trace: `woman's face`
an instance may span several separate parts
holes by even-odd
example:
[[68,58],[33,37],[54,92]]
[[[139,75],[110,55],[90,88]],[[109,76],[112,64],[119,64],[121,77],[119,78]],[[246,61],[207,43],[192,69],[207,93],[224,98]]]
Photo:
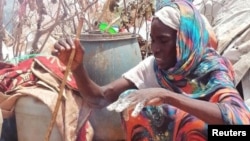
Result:
[[150,33],[151,39],[151,47],[154,57],[155,55],[156,62],[159,68],[162,69],[166,70],[174,66],[176,63],[177,58],[176,57],[176,39],[177,31],[169,27],[164,24],[157,18],[156,18],[152,21],[151,30],[151,35]]

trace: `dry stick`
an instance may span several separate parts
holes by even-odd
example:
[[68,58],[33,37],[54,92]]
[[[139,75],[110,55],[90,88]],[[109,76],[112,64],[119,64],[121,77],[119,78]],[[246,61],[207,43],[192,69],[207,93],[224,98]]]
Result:
[[109,28],[115,23],[119,20],[120,20],[120,16],[119,16],[110,23],[108,23],[110,24],[106,27],[105,32],[108,32]]
[[98,17],[97,21],[101,21],[102,18],[103,20],[104,14],[106,14],[108,8],[110,3],[110,0],[107,0],[104,5],[102,11],[101,15]]
[[136,18],[138,14],[137,14],[139,6],[139,4],[138,0],[137,1],[137,2],[135,14],[134,17],[135,15],[134,19],[133,23],[134,21],[134,25],[133,34],[137,33],[136,32]]
[[[65,73],[61,84],[59,93],[56,104],[54,111],[52,115],[52,118],[48,129],[47,132],[45,139],[45,141],[49,141],[49,140],[51,133],[52,130],[55,123],[57,114],[62,100],[63,92],[63,91],[65,87],[67,78],[70,71],[71,66],[75,55],[75,50],[74,48],[71,52],[69,60],[67,64]],[[76,38],[80,39],[79,38],[81,33],[81,31],[83,24],[83,18],[81,18],[80,17],[79,22],[77,30]]]

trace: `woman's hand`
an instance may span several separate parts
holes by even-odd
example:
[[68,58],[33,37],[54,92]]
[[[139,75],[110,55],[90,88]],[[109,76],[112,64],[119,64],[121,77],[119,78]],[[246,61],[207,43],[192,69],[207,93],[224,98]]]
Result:
[[53,55],[57,56],[62,63],[66,66],[69,60],[71,52],[75,49],[75,55],[72,63],[71,68],[72,71],[76,70],[79,66],[83,65],[83,59],[85,50],[78,39],[73,40],[72,38],[65,38],[67,39],[63,39],[57,40],[59,41],[54,44],[54,49],[52,53]]
[[145,89],[137,90],[130,94],[124,97],[119,97],[119,99],[113,103],[108,106],[107,109],[111,111],[115,110],[117,112],[121,112],[125,110],[126,109],[134,109],[132,113],[132,116],[135,117],[138,115],[143,108],[144,107],[149,105],[153,106],[152,105],[156,106],[164,103],[168,93],[172,93],[171,92],[165,89],[161,88],[147,88],[149,89]]

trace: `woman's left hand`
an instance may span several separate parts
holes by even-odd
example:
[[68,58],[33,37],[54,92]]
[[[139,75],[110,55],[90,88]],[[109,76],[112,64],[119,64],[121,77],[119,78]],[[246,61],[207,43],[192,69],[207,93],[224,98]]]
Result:
[[149,89],[144,89],[136,90],[132,93],[124,97],[119,97],[119,99],[113,103],[108,106],[107,109],[111,111],[121,112],[125,110],[126,109],[134,109],[131,116],[136,117],[145,106],[154,105],[154,106],[162,104],[165,100],[168,92],[169,93],[171,92],[167,90],[162,88],[147,88]]

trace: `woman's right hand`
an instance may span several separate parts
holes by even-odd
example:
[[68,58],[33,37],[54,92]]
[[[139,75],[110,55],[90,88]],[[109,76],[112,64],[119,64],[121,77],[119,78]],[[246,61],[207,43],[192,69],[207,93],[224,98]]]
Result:
[[83,61],[85,50],[85,49],[81,44],[79,40],[80,39],[65,38],[67,39],[61,39],[57,41],[54,45],[54,49],[52,52],[52,54],[58,57],[61,62],[65,64],[65,66],[67,66],[71,53],[75,48],[75,55],[72,62],[71,67],[71,71],[72,71],[80,93],[86,102],[90,107],[101,108],[109,104],[107,100],[103,98],[102,94],[102,90],[101,87],[94,83],[88,75],[86,70],[83,66]]
[[81,44],[78,38],[73,40],[72,38],[64,38],[59,40],[54,44],[54,49],[52,53],[53,55],[58,57],[61,62],[66,66],[69,60],[71,52],[75,49],[75,55],[71,66],[71,70],[74,71],[82,65],[83,65],[83,59],[85,51],[84,47]]

